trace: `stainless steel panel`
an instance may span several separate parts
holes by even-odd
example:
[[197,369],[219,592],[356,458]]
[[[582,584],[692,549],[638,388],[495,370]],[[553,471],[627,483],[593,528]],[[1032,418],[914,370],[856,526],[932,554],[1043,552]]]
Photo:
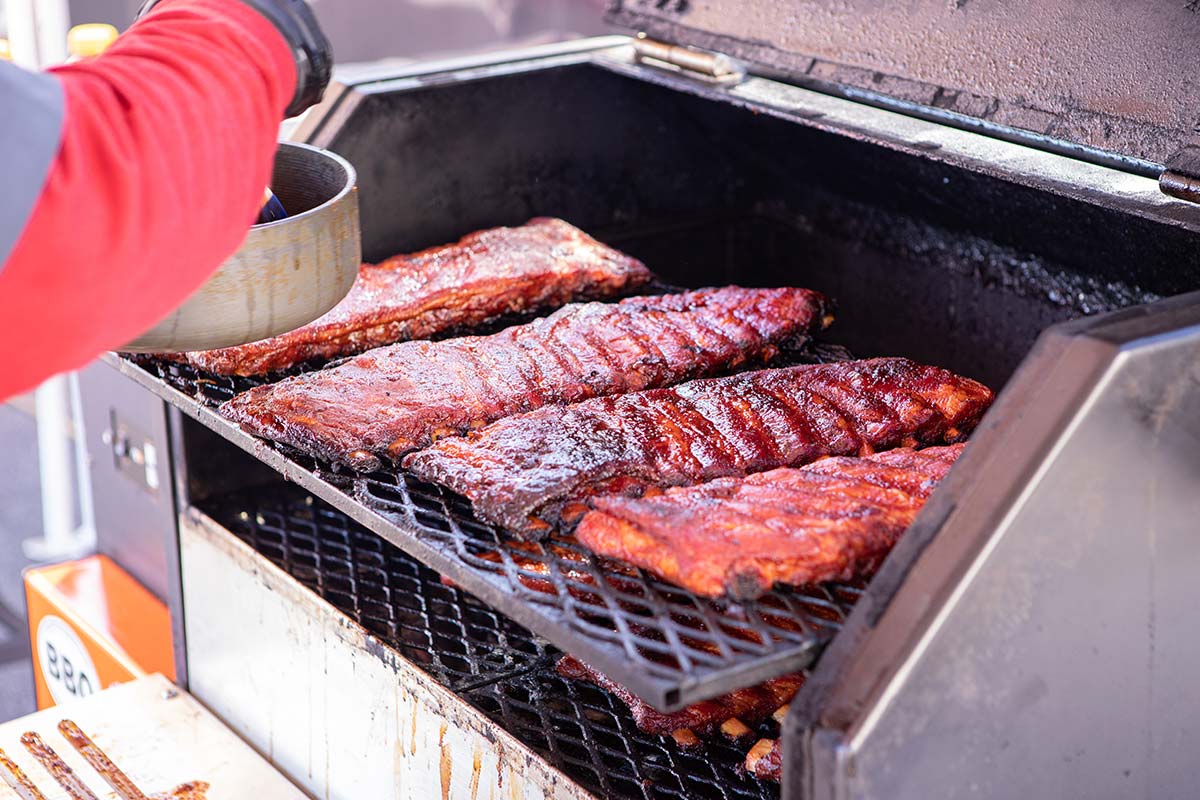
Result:
[[442,797],[446,799],[521,798],[528,800],[583,800],[591,796],[547,765],[541,758],[425,674],[194,508],[181,517],[181,553],[192,693],[306,791],[329,800]]
[[[171,613],[175,676],[180,685],[186,687],[188,678],[179,579],[176,498],[176,428],[167,418],[172,412],[178,421],[179,414],[154,395],[140,390],[103,361],[97,361],[82,371],[79,376],[97,536],[97,551],[110,557],[165,604]],[[135,462],[132,453],[134,447],[140,454]]]
[[796,746],[787,752],[788,798],[1188,797],[1200,775],[1191,741],[1200,702],[1194,671],[1200,660],[1200,640],[1195,636],[1196,578],[1200,568],[1200,297],[1193,294],[1149,307],[1073,323],[1051,331],[1003,396],[937,500],[872,587],[872,591],[900,582],[890,605],[860,609],[825,658],[787,723]]
[[[115,561],[165,603],[169,597],[169,555],[175,548],[176,516],[173,497],[166,403],[132,384],[108,365],[98,361],[80,372],[80,388],[95,509],[98,550]],[[122,424],[135,437],[131,442],[143,453],[140,465],[114,451]],[[154,451],[151,467],[146,461],[147,442]]]

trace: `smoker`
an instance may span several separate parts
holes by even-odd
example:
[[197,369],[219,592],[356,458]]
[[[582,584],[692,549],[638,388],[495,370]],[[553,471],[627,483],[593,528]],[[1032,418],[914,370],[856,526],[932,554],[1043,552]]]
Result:
[[[1200,163],[1192,144],[1200,20],[1192,6],[923,0],[911,3],[615,2],[610,18],[641,36],[591,39],[453,62],[407,66],[332,90],[295,136],[345,156],[359,171],[364,256],[370,260],[453,240],[471,230],[556,214],[643,260],[670,285],[807,285],[837,299],[839,315],[825,339],[859,356],[901,355],[947,367],[1002,390],[967,451],[871,581],[776,591],[750,604],[703,600],[558,539],[531,549],[475,519],[462,500],[395,470],[359,476],[250,437],[215,414],[214,406],[254,382],[200,375],[181,365],[112,356],[88,375],[88,409],[102,547],[171,604],[178,674],[191,692],[312,795],[330,797],[850,798],[1187,796],[1197,776],[1191,734],[1200,705],[1193,617],[1200,599],[1200,292]],[[745,748],[714,740],[697,753],[637,730],[620,702],[594,687],[562,680],[551,668],[560,650],[575,654],[663,711],[799,669],[809,673],[782,726],[783,784],[764,784],[739,771]]]

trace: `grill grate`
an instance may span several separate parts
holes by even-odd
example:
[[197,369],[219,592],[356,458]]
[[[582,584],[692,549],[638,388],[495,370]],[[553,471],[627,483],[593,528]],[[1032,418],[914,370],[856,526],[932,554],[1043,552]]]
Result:
[[[660,709],[671,710],[787,672],[808,667],[842,624],[863,590],[863,584],[834,584],[775,591],[754,602],[738,603],[697,597],[620,562],[598,558],[567,536],[556,536],[541,544],[522,543],[474,517],[465,499],[399,471],[359,475],[312,459],[280,445],[267,445],[303,471],[297,480],[310,490],[332,502],[352,500],[356,518],[366,521],[372,530],[449,576],[475,595],[588,662]],[[137,362],[166,384],[191,398],[192,408],[167,391],[162,394],[195,416],[260,382],[250,379],[208,377],[183,364],[142,358]],[[241,431],[210,413],[205,421],[234,440]],[[847,357],[839,348],[820,348],[809,359],[828,360]]]
[[[671,739],[639,731],[626,707],[619,700],[593,685],[562,679],[552,668],[559,653],[538,637],[453,586],[445,585],[438,574],[296,486],[218,496],[202,508],[246,543],[463,698],[571,778],[598,796],[657,800],[703,798],[715,800],[762,800],[778,797],[778,787],[747,776],[741,766],[749,743],[738,746],[717,738],[696,751],[682,751]],[[777,736],[769,721],[757,733]]]
[[741,659],[768,656],[788,642],[801,646],[832,638],[861,589],[844,585],[820,586],[798,591],[776,592],[756,602],[739,604],[697,597],[626,564],[596,557],[571,537],[557,535],[540,544],[511,540],[499,528],[473,518],[466,500],[442,489],[402,474],[389,481],[366,477],[355,482],[356,495],[369,505],[438,540],[475,573],[511,589],[519,600],[563,612],[574,631],[620,649],[631,668],[670,681],[682,673],[727,666]]
[[497,676],[530,669],[549,658],[543,643],[492,609],[476,601],[465,601],[461,591],[441,582],[437,573],[404,555],[402,551],[325,504],[290,487],[282,487],[277,495],[264,497],[261,490],[219,498],[220,504],[205,510],[261,554],[365,628],[369,633],[388,643],[447,687],[459,692],[495,680]]
[[779,736],[778,726],[768,722],[740,746],[715,737],[694,751],[683,751],[667,737],[650,735],[638,730],[626,707],[615,697],[593,686],[565,680],[547,668],[506,679],[464,695],[469,702],[544,757],[572,779],[599,797],[653,800],[765,800],[779,797],[779,786],[747,776],[743,767],[746,751],[758,736]]

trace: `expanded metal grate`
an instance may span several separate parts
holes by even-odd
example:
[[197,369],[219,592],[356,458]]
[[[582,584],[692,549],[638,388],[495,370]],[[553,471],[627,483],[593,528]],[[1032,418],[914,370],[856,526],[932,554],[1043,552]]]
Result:
[[[375,532],[450,577],[474,595],[602,671],[659,709],[671,710],[787,672],[807,668],[840,627],[863,590],[863,584],[831,584],[773,592],[756,601],[740,603],[698,597],[620,562],[596,557],[569,536],[555,536],[540,545],[519,541],[492,525],[477,520],[464,498],[399,471],[361,475],[313,459],[281,445],[255,443],[257,455],[269,448],[288,462],[294,480],[365,522]],[[170,392],[159,392],[195,416],[262,381],[208,377],[180,363],[140,359],[143,368],[192,400],[186,403]],[[234,441],[246,440],[237,427],[208,412],[204,422]],[[814,360],[845,359],[844,350],[817,350]]]
[[561,678],[548,668],[505,679],[464,695],[472,704],[598,797],[655,800],[758,800],[779,798],[779,786],[747,775],[743,766],[747,750],[759,737],[778,737],[778,724],[767,722],[738,745],[715,735],[694,750],[683,750],[669,738],[640,732],[622,701],[594,686]]
[[[499,528],[474,518],[465,498],[402,474],[388,480],[371,477],[355,480],[355,495],[367,504],[438,541],[479,576],[508,589],[521,602],[559,612],[571,630],[594,645],[604,643],[619,651],[617,668],[603,670],[621,684],[628,672],[659,679],[666,685],[706,670],[714,671],[772,655],[789,646],[814,649],[832,637],[861,592],[860,586],[832,585],[774,592],[750,604],[700,598],[619,561],[597,557],[571,536],[554,535],[540,544],[514,540]],[[746,684],[721,688],[720,693]]]
[[549,658],[544,643],[486,605],[465,598],[461,591],[441,581],[436,573],[338,511],[293,486],[265,492],[261,489],[222,497],[219,503],[205,506],[207,512],[276,565],[453,690],[462,691],[496,679],[500,675],[528,670]]
[[[203,509],[250,546],[459,695],[583,787],[598,796],[647,800],[764,800],[778,797],[778,786],[749,777],[741,766],[752,739],[735,744],[716,736],[694,751],[683,751],[672,739],[640,732],[622,701],[591,684],[567,680],[553,672],[558,652],[535,635],[441,579],[439,575],[341,513],[292,485],[221,496],[203,504]],[[769,721],[756,734],[775,736],[778,732]]]

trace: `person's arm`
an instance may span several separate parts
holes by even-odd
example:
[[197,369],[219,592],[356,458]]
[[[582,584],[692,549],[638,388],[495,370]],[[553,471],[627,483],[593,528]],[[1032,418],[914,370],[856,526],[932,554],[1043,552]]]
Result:
[[130,341],[175,308],[240,244],[257,213],[269,178],[280,120],[296,89],[296,64],[288,43],[268,19],[238,0],[163,0],[101,57],[52,71],[62,86],[65,104],[59,150],[25,228],[0,273],[0,399],[30,388],[54,373],[79,367],[98,354]]

